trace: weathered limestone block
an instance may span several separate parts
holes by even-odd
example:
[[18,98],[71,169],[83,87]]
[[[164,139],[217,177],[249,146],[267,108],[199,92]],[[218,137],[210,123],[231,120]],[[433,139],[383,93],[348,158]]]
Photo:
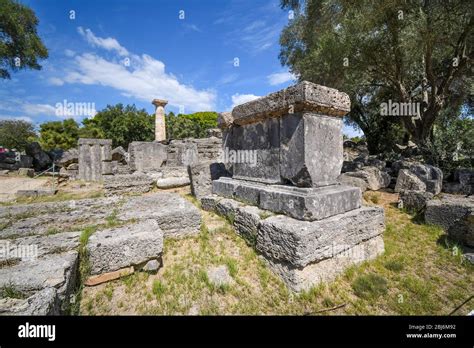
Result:
[[224,163],[202,163],[196,165],[188,166],[188,170],[191,187],[191,191],[193,195],[199,199],[212,193],[212,180],[216,180],[223,176],[230,176],[226,169]]
[[200,230],[201,222],[201,214],[198,208],[190,202],[178,194],[169,192],[158,192],[160,193],[151,194],[139,197],[133,197],[127,200],[119,210],[117,216],[119,220],[126,220],[135,219],[142,220],[153,219],[157,221],[165,237],[180,237],[198,234]]
[[277,213],[282,213],[301,220],[318,220],[348,211],[359,208],[361,203],[361,192],[359,188],[342,185],[334,185],[316,188],[300,188],[282,185],[267,185],[260,183],[238,180],[227,178],[221,178],[213,182],[213,193],[229,198],[233,198],[247,203],[259,206],[262,209],[271,211]]
[[79,148],[79,157],[78,161],[79,165],[79,179],[86,181],[102,181],[103,163],[106,162],[111,161],[111,150],[112,140],[106,139],[86,139],[82,138],[78,140]]
[[25,299],[4,298],[0,299],[0,315],[12,315],[33,316],[60,315],[61,313],[57,290],[53,287],[49,287],[37,292]]
[[342,117],[350,111],[350,100],[348,95],[337,90],[323,86],[318,85],[304,80],[303,82],[266,96],[237,106],[232,111],[232,115],[234,119],[234,124],[240,125],[254,122],[268,116],[277,117],[288,114],[290,109],[295,113],[302,111],[312,111],[317,113],[339,117]]
[[426,191],[426,187],[425,183],[421,180],[413,173],[406,169],[399,170],[397,179],[394,191],[396,192],[400,192],[404,190],[415,191]]
[[351,176],[346,174],[345,172],[338,177],[338,182],[339,182],[344,185],[357,187],[363,192],[367,191],[368,187],[368,185],[366,181],[358,177]]
[[400,199],[404,208],[410,211],[418,212],[423,211],[426,207],[427,202],[432,199],[433,199],[434,195],[432,193],[415,190],[402,190],[400,193]]
[[472,247],[474,246],[474,197],[472,196],[466,197],[446,194],[440,199],[434,199],[427,202],[425,214],[425,219],[426,223],[438,225],[442,227],[451,238]]
[[232,222],[236,219],[235,218],[237,208],[241,207],[243,205],[242,204],[234,200],[230,199],[222,199],[217,202],[216,207],[216,212],[222,216],[225,217]]
[[224,149],[224,156],[226,160],[233,163],[233,177],[243,179],[271,183],[281,183],[282,179],[280,173],[280,120],[275,118],[271,118],[255,123],[242,126],[235,126],[230,130],[232,139],[232,149]]
[[209,196],[202,197],[201,200],[201,208],[206,211],[210,211],[214,212],[216,210],[216,206],[218,202],[222,199],[224,199],[222,197],[215,195],[207,195]]
[[329,282],[333,280],[347,268],[352,265],[360,263],[364,261],[373,259],[384,252],[384,244],[382,236],[376,236],[376,237],[360,243],[346,250],[332,258],[328,258],[318,262],[309,264],[305,267],[296,267],[290,263],[273,259],[266,259],[268,265],[276,274],[280,276],[287,286],[293,291],[297,292],[306,291],[322,282]]
[[167,160],[167,146],[158,142],[146,142],[136,141],[130,143],[128,148],[129,156],[129,166],[132,171],[137,171],[146,173],[149,172],[154,172],[161,169],[161,168]]
[[194,164],[199,163],[199,153],[198,146],[196,142],[196,138],[191,140],[175,140],[171,141],[168,147],[167,152],[167,166],[182,166],[186,167]]
[[218,114],[217,123],[219,128],[224,129],[226,129],[232,126],[233,122],[232,112],[223,112]]
[[410,167],[410,171],[416,175],[420,179],[425,183],[426,187],[426,191],[430,192],[436,195],[440,193],[442,188],[443,175],[442,170],[438,168],[431,165],[423,164],[415,164]]
[[78,163],[79,155],[79,150],[76,148],[72,148],[62,153],[61,157],[55,161],[57,165],[61,167],[66,168],[70,165],[75,163],[77,164]]
[[241,207],[238,207],[235,211],[234,225],[236,232],[246,239],[250,241],[255,242],[257,237],[258,227],[261,220],[274,214],[262,210],[256,207],[252,206],[245,206]]
[[119,146],[112,150],[112,161],[116,161],[122,163],[122,164],[126,164],[127,162],[128,153],[124,150],[122,146]]
[[157,187],[163,189],[186,186],[190,184],[190,180],[188,172],[187,167],[181,166],[165,166],[160,169],[160,171],[152,176],[157,179],[156,180]]
[[57,290],[59,301],[62,307],[66,306],[69,302],[69,297],[73,292],[77,283],[78,278],[78,255],[77,251],[69,251],[61,253],[44,255],[44,257],[36,258],[18,263],[10,267],[4,267],[0,268],[0,287],[9,286],[26,295],[31,295],[36,292],[46,288],[53,287]]
[[351,176],[363,179],[367,184],[368,189],[376,191],[377,190],[388,187],[390,183],[390,175],[385,172],[379,170],[378,168],[374,167],[364,166],[361,170],[354,172],[350,172],[344,173],[348,176]]
[[134,224],[97,231],[90,237],[86,247],[92,275],[96,275],[113,271],[132,266],[139,268],[143,266],[150,260],[160,258],[163,250],[163,234],[156,220],[145,220]]
[[151,190],[154,181],[150,176],[143,174],[118,174],[116,175],[104,176],[104,188],[106,196],[119,195],[133,193],[145,193]]
[[318,114],[305,112],[300,114],[292,114],[284,116],[280,119],[280,173],[282,178],[300,187],[312,187],[329,185],[335,183],[341,171],[343,158],[342,118],[330,117]]
[[339,253],[351,248],[360,243],[382,234],[384,230],[384,212],[382,208],[376,207],[364,207],[319,221],[303,221],[280,215],[274,216],[261,221],[257,237],[256,248],[269,258],[287,262],[297,267],[304,267],[311,263],[320,261],[327,258],[332,258]]

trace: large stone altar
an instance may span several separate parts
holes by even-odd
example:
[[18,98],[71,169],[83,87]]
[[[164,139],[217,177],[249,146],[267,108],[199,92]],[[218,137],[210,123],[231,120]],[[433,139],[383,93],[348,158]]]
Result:
[[[221,213],[231,220],[239,233],[252,240],[256,248],[268,262],[269,266],[295,291],[305,290],[320,282],[332,279],[350,265],[375,257],[383,252],[384,211],[380,207],[361,207],[361,192],[359,188],[340,184],[337,180],[342,168],[343,156],[342,117],[351,109],[348,95],[336,90],[304,81],[296,85],[236,107],[232,110],[231,123],[225,130],[224,146],[231,150],[243,152],[254,152],[258,161],[232,163],[233,178],[221,178],[212,182],[214,195],[202,199],[203,207]],[[269,212],[283,215],[274,215]]]

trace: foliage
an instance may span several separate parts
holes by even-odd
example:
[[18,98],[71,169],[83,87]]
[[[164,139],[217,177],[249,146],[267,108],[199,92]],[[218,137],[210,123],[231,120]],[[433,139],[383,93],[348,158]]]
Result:
[[133,141],[150,141],[154,140],[154,117],[149,115],[143,108],[139,110],[133,105],[128,105],[118,104],[114,106],[108,105],[105,109],[98,112],[94,117],[83,121],[84,127],[80,132],[81,137],[112,139],[114,147],[121,146],[127,149],[129,143]]
[[433,132],[433,140],[430,144],[431,147],[429,153],[431,156],[429,159],[431,163],[441,168],[446,177],[459,167],[474,167],[474,120],[472,115],[461,115],[461,117],[454,117],[445,112],[436,123]]
[[[283,31],[280,39],[281,45],[280,60],[303,80],[307,80],[343,90],[351,96],[352,108],[348,118],[366,132],[368,143],[390,139],[394,134],[399,136],[398,124],[402,124],[415,143],[422,147],[427,146],[435,122],[446,108],[459,108],[468,98],[472,84],[472,66],[474,39],[474,3],[457,0],[446,2],[441,1],[401,0],[376,1],[368,0],[355,1],[349,0],[299,1],[295,0],[282,0],[282,7],[295,9],[296,16]],[[422,104],[420,118],[398,116],[383,120],[378,111],[380,103],[389,101]],[[367,130],[382,133],[373,140]]]
[[191,114],[179,114],[176,116],[171,112],[166,116],[167,138],[170,139],[181,139],[189,137],[198,138],[202,138],[207,137],[207,131],[208,129],[217,127],[217,118],[218,114],[214,112],[198,112]]
[[76,147],[79,136],[79,125],[75,120],[71,119],[67,119],[63,121],[53,121],[42,123],[40,126],[40,133],[39,142],[43,149],[48,150],[58,149],[67,150],[71,148]]
[[15,72],[21,69],[29,68],[38,70],[42,67],[38,64],[38,59],[43,59],[48,57],[48,51],[37,34],[36,28],[38,24],[38,20],[35,14],[29,7],[12,0],[0,0],[0,78],[11,78],[8,69]]
[[36,139],[36,134],[34,126],[29,122],[21,120],[0,120],[0,146],[10,149],[15,149],[20,151],[24,150],[27,144],[32,141]]

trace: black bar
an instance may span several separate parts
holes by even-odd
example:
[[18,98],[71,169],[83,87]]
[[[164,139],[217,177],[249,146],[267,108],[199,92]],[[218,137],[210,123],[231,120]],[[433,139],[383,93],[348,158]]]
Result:
[[[145,316],[97,317],[69,316],[71,317],[0,317],[0,348],[21,345],[48,346],[74,344],[88,346],[92,344],[105,345],[118,345],[123,344],[135,346],[151,343],[159,345],[180,344],[214,344],[221,345],[230,344],[287,345],[292,346],[296,344],[355,345],[361,344],[368,345],[388,344],[393,345],[437,346],[444,345],[451,347],[461,346],[473,347],[474,339],[474,317],[433,317],[429,316],[405,317],[378,316],[364,317],[339,316],[267,317],[259,316],[249,317],[239,316],[217,317],[165,317]],[[55,341],[50,341],[46,338],[19,338],[19,326],[27,323],[37,325],[55,325]],[[440,337],[408,338],[407,334],[431,335],[436,334],[455,334],[456,337]]]

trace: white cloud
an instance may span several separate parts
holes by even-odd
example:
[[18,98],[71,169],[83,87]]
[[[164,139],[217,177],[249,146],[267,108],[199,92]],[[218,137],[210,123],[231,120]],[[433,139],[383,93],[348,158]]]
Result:
[[260,96],[258,96],[251,94],[241,94],[237,93],[233,95],[232,96],[232,108],[233,108],[238,105],[243,104],[250,101],[260,98]]
[[274,73],[267,76],[267,77],[269,84],[273,86],[276,85],[282,84],[289,81],[293,81],[296,80],[296,76],[293,74],[289,72],[282,72],[278,73]]
[[128,51],[122,46],[119,43],[116,39],[112,38],[102,38],[95,36],[93,32],[89,29],[83,29],[82,27],[78,27],[78,33],[86,39],[88,43],[95,47],[99,47],[111,51],[115,51],[121,56],[125,56],[129,55]]
[[55,77],[52,77],[48,79],[49,84],[56,86],[62,86],[64,83],[64,81],[59,78]]
[[199,32],[203,32],[202,31],[197,25],[193,24],[189,24],[185,23],[184,26],[184,27],[193,31]]
[[68,49],[67,48],[64,52],[65,55],[69,57],[71,57],[75,56],[76,53],[72,50]]
[[56,115],[56,109],[54,106],[47,104],[34,104],[28,103],[22,105],[22,111],[26,113],[28,115],[34,116],[38,115],[45,116]]
[[[216,92],[211,90],[198,90],[191,86],[180,83],[174,75],[166,71],[164,63],[146,54],[140,55],[130,54],[130,65],[123,64],[123,59],[106,59],[95,53],[85,53],[76,55],[74,62],[65,73],[65,77],[61,79],[55,78],[54,82],[59,83],[56,79],[60,80],[65,83],[71,83],[91,85],[100,85],[116,89],[126,96],[149,102],[155,98],[165,99],[169,101],[169,105],[179,108],[183,106],[186,110],[197,111],[215,110]],[[98,38],[88,29],[81,29],[90,45],[96,46],[95,40],[109,40]],[[116,42],[116,47],[123,47],[114,39],[110,39]],[[89,37],[96,38],[90,40],[86,37],[88,32]],[[120,50],[114,49],[120,55]]]

